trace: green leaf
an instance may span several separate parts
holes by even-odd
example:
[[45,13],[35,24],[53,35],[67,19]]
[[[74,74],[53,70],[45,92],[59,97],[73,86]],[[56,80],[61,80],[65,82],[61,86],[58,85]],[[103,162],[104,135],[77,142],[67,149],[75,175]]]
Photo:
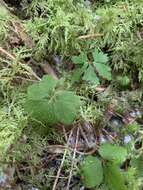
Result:
[[80,82],[79,81],[81,78],[83,74],[86,70],[88,66],[87,62],[86,64],[85,62],[82,67],[76,69],[73,73],[71,80],[72,83],[76,82]]
[[131,159],[131,166],[136,169],[136,173],[138,177],[143,177],[143,157],[141,154],[141,156],[136,158],[136,157]]
[[58,121],[63,122],[61,123],[67,124],[67,125],[72,123],[75,118],[77,113],[79,109],[81,104],[80,97],[75,95],[75,93],[68,91],[58,91],[60,92],[56,93],[55,98],[53,101],[54,112]]
[[30,113],[32,117],[39,121],[43,122],[44,123],[48,123],[46,124],[52,125],[58,122],[58,121],[54,112],[52,103],[50,103],[46,100],[42,99],[37,101],[38,100],[27,99],[25,106],[26,111]]
[[116,80],[117,80],[118,85],[121,87],[129,87],[130,82],[130,78],[127,76],[117,76]]
[[101,63],[105,63],[109,60],[108,59],[107,55],[102,52],[99,52],[98,49],[95,49],[92,54],[94,59],[94,62]]
[[28,95],[27,93],[29,99],[37,100],[48,97],[52,92],[56,86],[57,84],[57,80],[54,79],[50,76],[47,75],[43,77],[41,81],[28,87],[28,92],[27,90]]
[[104,167],[104,174],[105,184],[108,186],[109,190],[127,190],[127,187],[126,187],[124,178],[119,168],[116,164],[111,163],[107,163]]
[[87,56],[86,54],[82,52],[79,56],[73,56],[72,58],[72,62],[75,64],[83,64],[88,61]]
[[94,68],[89,65],[87,69],[84,74],[83,79],[83,80],[88,81],[94,84],[99,85],[100,84],[99,79],[96,74],[94,70]]
[[81,69],[83,68],[79,68],[75,70],[72,75],[71,79],[71,83],[78,82],[80,80],[82,75],[84,71]]
[[81,173],[83,180],[84,185],[88,188],[92,188],[96,186],[98,186],[102,183],[103,177],[103,170],[101,162],[98,158],[91,156],[87,156],[81,164],[80,170],[81,168]]
[[126,158],[127,154],[127,150],[125,148],[115,145],[110,144],[106,143],[108,144],[102,144],[99,149],[99,152],[102,158],[107,160],[111,160],[112,162],[112,160],[118,163],[122,163]]
[[111,74],[111,70],[110,67],[102,63],[96,62],[94,60],[93,64],[94,64],[99,75],[106,79],[110,81],[112,78]]
[[28,89],[27,98],[25,105],[25,109],[31,114],[31,116],[40,121],[48,124],[51,125],[55,124],[59,122],[65,124],[71,124],[76,117],[78,111],[79,111],[81,103],[80,98],[79,96],[75,95],[75,93],[70,91],[54,89],[58,85],[60,85],[60,89],[61,89],[62,81],[60,80],[55,80],[51,77],[50,76],[46,76],[42,78],[42,79],[39,83],[31,85]]
[[96,49],[95,49],[92,54],[94,59],[93,65],[94,64],[96,68],[96,69],[99,74],[99,75],[108,80],[111,80],[112,79],[111,74],[111,68],[109,66],[105,65],[107,63],[108,59],[107,55],[102,52],[100,52]]

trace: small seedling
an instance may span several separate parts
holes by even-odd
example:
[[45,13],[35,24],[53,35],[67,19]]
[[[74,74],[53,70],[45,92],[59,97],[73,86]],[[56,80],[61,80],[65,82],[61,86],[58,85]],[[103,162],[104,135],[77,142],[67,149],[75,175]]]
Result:
[[85,157],[85,158],[81,164],[80,167],[81,174],[83,181],[84,185],[88,188],[93,188],[98,186],[102,184],[103,183],[105,183],[107,187],[111,190],[127,190],[126,186],[125,185],[125,181],[123,177],[123,173],[120,170],[119,165],[126,159],[127,155],[127,150],[124,148],[119,146],[106,143],[101,145],[98,151],[100,157],[90,156]]
[[51,125],[58,123],[62,123],[67,125],[72,123],[76,117],[77,113],[79,110],[81,104],[80,97],[75,94],[74,92],[66,90],[63,89],[63,81],[54,79],[50,76],[46,75],[48,76],[44,76],[40,82],[32,85],[28,87],[27,98],[26,104],[25,107],[28,112],[36,119],[40,121],[48,124]]
[[86,53],[82,53],[78,56],[74,56],[72,57],[72,61],[76,66],[76,68],[74,72],[73,71],[72,82],[77,82],[82,79],[83,80],[89,82],[93,84],[98,85],[100,84],[100,80],[101,78],[105,79],[109,81],[112,79],[111,72],[111,68],[106,64],[108,60],[108,59],[107,55],[101,52],[100,52],[96,49],[94,49],[93,53],[92,51],[92,55],[93,61],[92,62],[90,61],[89,60]]

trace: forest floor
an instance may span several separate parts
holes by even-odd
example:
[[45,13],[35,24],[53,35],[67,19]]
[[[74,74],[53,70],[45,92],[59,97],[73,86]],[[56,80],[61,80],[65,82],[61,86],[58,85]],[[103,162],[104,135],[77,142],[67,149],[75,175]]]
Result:
[[20,1],[0,0],[0,101],[0,190],[85,190],[89,189],[98,190],[143,190],[143,149],[142,145],[143,139],[143,93],[142,89],[143,73],[143,0],[126,1],[122,0],[116,1],[61,0],[24,0]]

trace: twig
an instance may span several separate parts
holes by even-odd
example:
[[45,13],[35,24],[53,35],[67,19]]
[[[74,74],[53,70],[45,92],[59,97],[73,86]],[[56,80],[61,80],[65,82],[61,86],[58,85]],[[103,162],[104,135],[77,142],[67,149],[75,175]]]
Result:
[[[60,177],[59,175],[59,179],[68,179],[68,175],[67,177]],[[48,178],[56,178],[56,176],[53,176],[47,175]]]
[[7,55],[10,59],[15,60],[15,57],[9,53],[1,47],[0,46],[0,50],[3,54]]
[[[30,66],[29,69],[25,66],[26,65],[20,62],[19,63],[23,69],[24,69],[34,76],[37,80],[41,80],[31,68]],[[16,58],[16,57],[12,55],[4,49],[1,47],[0,48],[0,52],[4,54],[10,58],[10,59],[15,60]]]
[[64,135],[66,141],[68,141],[68,139],[64,125],[62,125],[62,127]]
[[107,135],[112,139],[110,140],[116,141],[115,137],[112,136],[106,129],[102,129],[102,131],[104,131],[106,135]]
[[88,147],[89,149],[90,145],[89,142],[81,126],[79,126],[80,130],[82,135],[85,140]]
[[[60,165],[59,169],[57,173],[56,180],[55,178],[54,184],[52,190],[56,190],[56,188],[60,174],[65,160],[67,152],[68,152],[68,149],[66,148],[63,156],[62,161]],[[68,141],[69,141],[70,138],[73,132],[73,130],[71,130],[71,132],[68,138]],[[67,141],[67,145],[68,143]]]
[[79,35],[78,39],[94,39],[94,38],[103,36],[103,34],[101,33],[97,33],[95,34],[91,34],[80,36]]
[[77,132],[76,141],[74,149],[73,158],[72,159],[71,168],[70,172],[67,186],[66,190],[69,190],[70,182],[71,182],[72,174],[75,163],[76,152],[76,148],[78,143],[79,132],[79,128],[78,127]]

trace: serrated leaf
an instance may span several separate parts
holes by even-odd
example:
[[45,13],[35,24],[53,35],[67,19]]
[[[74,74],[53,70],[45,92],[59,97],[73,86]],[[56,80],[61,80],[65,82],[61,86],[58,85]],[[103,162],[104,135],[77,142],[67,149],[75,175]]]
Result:
[[80,97],[75,95],[75,93],[68,91],[60,91],[57,93],[56,94],[53,105],[54,108],[54,112],[56,116],[57,120],[67,125],[72,123],[75,118],[77,113],[79,109],[81,104]]
[[104,167],[104,175],[105,183],[108,187],[109,190],[127,190],[127,187],[126,187],[124,178],[119,168],[116,164],[110,163],[106,163],[106,165]]
[[83,80],[88,81],[94,84],[99,85],[100,84],[99,79],[96,74],[94,70],[94,68],[89,65],[87,69],[84,73]]
[[80,101],[80,97],[75,95],[74,92],[62,90],[59,91],[55,88],[57,84],[61,85],[63,83],[59,80],[55,80],[49,76],[45,76],[38,84],[35,84],[31,85],[28,89],[27,100],[25,105],[25,109],[35,118],[40,121],[46,123],[50,125],[55,124],[58,122],[65,124],[70,124],[75,118],[80,107],[81,102]]
[[43,99],[39,100],[27,100],[25,107],[26,111],[28,111],[31,115],[31,116],[37,120],[42,121],[40,122],[49,123],[47,124],[52,125],[58,122],[58,121],[54,113],[54,112],[52,104],[51,104],[46,100]]
[[91,156],[87,156],[82,163],[80,169],[81,169],[81,173],[85,187],[90,188],[94,188],[92,187],[98,186],[102,183],[103,177],[103,170],[101,162],[98,158]]
[[110,67],[102,63],[99,63],[94,61],[93,64],[94,64],[99,75],[101,76],[105,79],[109,80],[109,82],[112,78],[111,74],[111,70]]
[[41,81],[28,87],[28,89],[27,94],[29,99],[37,100],[48,97],[48,95],[50,95],[56,86],[57,84],[57,80],[54,79],[50,76],[47,75],[43,77]]
[[85,63],[86,61],[87,63],[88,58],[87,60],[87,55],[86,54],[82,52],[79,56],[73,56],[72,58],[72,62],[75,64],[80,64],[80,65]]
[[127,155],[127,150],[124,148],[119,146],[106,143],[107,144],[102,144],[99,149],[99,152],[102,158],[108,160],[115,161],[113,162],[121,163],[126,159]]
[[71,79],[71,83],[78,82],[81,78],[82,75],[84,71],[80,68],[79,68],[75,70],[72,75]]
[[109,60],[108,59],[107,55],[102,52],[99,52],[98,49],[95,49],[92,54],[94,59],[94,62],[101,63],[105,63]]

